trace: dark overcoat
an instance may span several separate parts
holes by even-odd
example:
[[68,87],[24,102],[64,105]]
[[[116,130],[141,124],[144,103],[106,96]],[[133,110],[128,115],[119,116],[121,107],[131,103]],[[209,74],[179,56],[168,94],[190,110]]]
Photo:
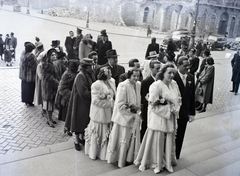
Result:
[[146,55],[145,53],[145,58],[147,58],[148,57],[150,52],[152,51],[156,51],[157,55],[159,52],[159,44],[157,43],[154,44],[150,43],[147,48]]
[[93,73],[88,73],[85,69],[81,68],[80,72],[77,75],[74,81],[72,92],[70,97],[67,115],[65,125],[66,128],[73,132],[80,133],[84,133],[84,131],[88,124],[90,120],[89,114],[90,110],[91,98],[91,86],[92,84],[95,80]]
[[[206,104],[214,102],[213,101],[213,93],[214,83],[215,67],[212,65],[207,65],[200,75],[197,81],[196,86],[195,97],[198,102]],[[200,85],[202,87],[203,93],[201,96],[199,93],[199,89]],[[200,83],[201,81],[201,85]]]
[[96,49],[98,53],[98,64],[101,65],[106,64],[108,62],[106,56],[106,51],[112,49],[112,43],[110,41],[106,41],[105,43],[101,40],[97,42]]
[[231,61],[232,69],[232,77],[231,81],[238,83],[240,82],[240,57],[238,53],[236,53]]
[[68,59],[74,59],[74,54],[73,56],[74,52],[73,45],[74,47],[76,40],[76,38],[75,37],[71,38],[70,36],[67,36],[65,41],[65,45],[68,55]]
[[3,47],[4,43],[1,37],[0,39],[0,56],[2,56],[3,52]]

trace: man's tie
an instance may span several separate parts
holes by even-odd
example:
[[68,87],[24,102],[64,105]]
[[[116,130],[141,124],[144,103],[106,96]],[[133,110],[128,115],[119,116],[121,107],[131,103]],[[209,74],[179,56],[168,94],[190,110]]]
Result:
[[186,76],[188,75],[182,75],[182,80],[185,87],[186,87]]

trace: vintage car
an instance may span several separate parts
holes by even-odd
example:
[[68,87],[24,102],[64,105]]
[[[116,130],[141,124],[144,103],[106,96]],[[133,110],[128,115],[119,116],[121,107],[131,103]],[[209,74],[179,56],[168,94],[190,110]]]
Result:
[[170,34],[172,35],[167,36],[163,41],[162,46],[164,48],[166,48],[168,43],[169,38],[172,38],[174,43],[176,44],[176,50],[179,50],[181,47],[181,43],[183,40],[187,41],[187,44],[190,40],[190,31],[187,29],[178,29],[174,31]]
[[234,41],[227,43],[227,48],[233,50],[237,50],[238,46],[240,46],[240,37],[237,37]]
[[210,35],[207,40],[208,48],[213,51],[217,49],[220,49],[224,51],[226,49],[227,43],[227,38],[225,36],[219,35]]

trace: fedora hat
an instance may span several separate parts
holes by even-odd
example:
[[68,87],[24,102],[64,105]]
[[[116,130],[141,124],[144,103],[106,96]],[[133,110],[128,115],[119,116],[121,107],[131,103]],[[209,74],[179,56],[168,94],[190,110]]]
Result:
[[111,58],[119,56],[118,54],[117,56],[117,53],[115,49],[109,49],[111,50],[107,50],[106,53],[106,58]]
[[68,64],[68,68],[72,70],[73,70],[77,69],[79,65],[79,61],[74,59],[70,60],[69,59],[67,66]]
[[107,36],[107,34],[106,29],[103,29],[103,31],[102,29],[100,33],[102,34],[100,35]]
[[149,54],[150,55],[146,58],[150,58],[148,59],[158,57],[158,55],[156,51],[150,51]]
[[81,62],[81,65],[89,65],[89,66],[93,65],[93,59],[87,58],[83,58]]
[[58,40],[53,40],[51,46],[57,46],[59,44]]

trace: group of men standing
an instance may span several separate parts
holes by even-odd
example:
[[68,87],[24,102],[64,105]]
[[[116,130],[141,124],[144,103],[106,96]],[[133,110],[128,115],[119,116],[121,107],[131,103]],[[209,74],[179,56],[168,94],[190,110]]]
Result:
[[[12,60],[16,60],[15,57],[15,52],[17,45],[17,38],[13,36],[15,35],[13,34],[15,33],[11,32],[9,37],[9,34],[6,34],[5,40],[3,42],[2,35],[1,33],[0,36],[0,52],[1,60],[4,60],[6,62],[6,66],[12,66]],[[4,54],[4,59],[3,57]]]

